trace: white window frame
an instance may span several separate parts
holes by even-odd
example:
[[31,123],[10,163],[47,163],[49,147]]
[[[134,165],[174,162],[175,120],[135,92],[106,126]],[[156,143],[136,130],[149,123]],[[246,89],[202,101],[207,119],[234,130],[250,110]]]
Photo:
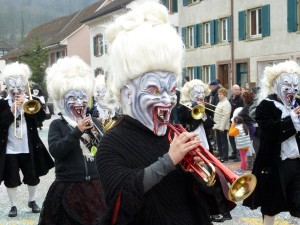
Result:
[[221,29],[220,27],[221,31],[220,33],[221,37],[221,41],[224,42],[228,42],[228,18],[222,18],[220,19]]
[[210,34],[211,36],[210,31],[210,24],[211,23],[207,22],[203,24],[203,29],[204,43],[205,45],[209,45],[211,44],[210,41]]
[[[249,29],[250,38],[260,37],[262,36],[262,32],[261,25],[262,24],[261,17],[261,8],[256,8],[254,9],[250,9],[248,12],[248,19],[249,25],[248,29]],[[255,28],[255,33],[252,33],[252,25],[254,21],[256,23]],[[252,13],[255,13],[255,21],[252,20]]]
[[194,26],[190,26],[188,27],[187,28],[187,48],[194,48]]
[[187,70],[187,74],[190,79],[190,80],[195,79],[196,79],[195,68],[193,67],[188,67]]
[[209,83],[210,81],[210,76],[211,72],[210,69],[210,65],[206,65],[202,66],[202,81],[205,83]]

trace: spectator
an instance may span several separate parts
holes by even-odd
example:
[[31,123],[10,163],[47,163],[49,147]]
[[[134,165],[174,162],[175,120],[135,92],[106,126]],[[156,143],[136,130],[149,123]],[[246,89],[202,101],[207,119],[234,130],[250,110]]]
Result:
[[214,124],[213,128],[216,132],[216,139],[219,152],[220,160],[222,162],[228,162],[228,139],[227,137],[230,124],[229,122],[230,120],[231,107],[230,103],[227,98],[227,90],[224,88],[220,88],[218,91],[218,96],[220,100],[220,101],[217,105],[215,111],[214,120],[215,124]]
[[[236,84],[232,86],[231,90],[232,94],[230,98],[229,97],[229,101],[231,105],[231,109],[230,118],[234,117],[233,116],[233,113],[237,108],[245,106],[244,105],[243,100],[241,94],[241,89],[239,85]],[[240,161],[239,157],[239,153],[237,150],[234,136],[229,136],[229,140],[231,145],[232,151],[231,156],[230,154],[229,159],[233,159],[235,161]]]

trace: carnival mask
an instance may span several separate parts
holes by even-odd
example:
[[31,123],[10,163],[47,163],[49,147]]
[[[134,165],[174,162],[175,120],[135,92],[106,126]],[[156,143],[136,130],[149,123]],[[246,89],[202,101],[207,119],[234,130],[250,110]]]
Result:
[[39,90],[37,89],[33,89],[33,94],[34,96],[38,96],[39,92]]
[[205,95],[204,91],[204,87],[200,85],[195,85],[191,90],[189,96],[190,98],[193,102],[204,101]]
[[298,90],[298,84],[299,80],[298,79],[298,75],[294,73],[283,73],[275,80],[274,87],[274,91],[275,93],[285,106],[290,107],[294,105],[295,101],[295,95],[297,94]]
[[15,100],[15,96],[18,95],[23,95],[25,94],[25,90],[26,80],[21,76],[17,75],[15,76],[9,77],[6,81],[7,88],[8,92],[13,100],[14,98]]
[[96,99],[98,101],[103,100],[106,93],[106,87],[104,85],[100,85],[96,87],[96,94],[97,92]]
[[85,117],[86,113],[87,106],[88,102],[88,98],[85,90],[69,90],[64,96],[62,102],[63,106],[62,107],[65,112],[67,115],[69,117],[77,122],[81,120],[81,119]]
[[128,115],[139,121],[155,133],[156,135],[161,136],[166,133],[167,127],[164,123],[160,121],[158,117],[161,116],[167,121],[169,120],[171,110],[175,106],[177,98],[176,93],[176,77],[173,73],[160,71],[151,71],[140,76],[132,80],[129,84],[125,85],[121,92],[121,101],[123,113]]

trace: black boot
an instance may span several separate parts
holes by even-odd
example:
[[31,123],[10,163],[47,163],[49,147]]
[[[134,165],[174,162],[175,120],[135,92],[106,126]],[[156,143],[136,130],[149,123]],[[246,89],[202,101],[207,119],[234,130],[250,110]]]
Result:
[[17,208],[18,207],[14,206],[13,207],[12,206],[8,215],[10,217],[16,217],[17,215]]
[[32,202],[28,202],[28,207],[30,207],[31,208],[33,213],[39,213],[40,212],[40,208],[39,207],[36,203],[35,201],[30,201]]

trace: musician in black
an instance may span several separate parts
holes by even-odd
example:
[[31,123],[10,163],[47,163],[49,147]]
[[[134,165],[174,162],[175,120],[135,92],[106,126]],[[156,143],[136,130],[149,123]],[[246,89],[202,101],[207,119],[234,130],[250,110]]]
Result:
[[[11,206],[8,217],[15,217],[18,215],[17,204],[17,188],[23,183],[27,185],[28,191],[28,207],[30,207],[33,213],[39,213],[40,209],[35,200],[35,196],[41,176],[46,175],[54,165],[53,161],[46,148],[39,136],[37,129],[38,123],[44,121],[46,116],[44,111],[40,109],[32,114],[25,110],[25,104],[29,102],[25,94],[26,87],[28,84],[28,80],[31,76],[31,72],[29,68],[26,64],[16,62],[6,65],[1,77],[5,80],[7,86],[8,94],[5,98],[0,100],[0,184],[3,180],[6,187]],[[20,172],[22,172],[23,177],[20,176]],[[39,104],[35,104],[37,109]]]
[[263,216],[264,225],[273,225],[275,220],[275,216],[281,212],[288,211],[297,221],[300,225],[300,154],[299,150],[300,142],[300,111],[299,100],[296,96],[299,90],[300,68],[295,61],[287,61],[270,67],[266,67],[263,78],[261,82],[261,89],[258,95],[258,104],[255,119],[261,131],[260,136],[260,146],[256,158],[252,172],[257,178],[257,184],[256,188],[250,197],[244,201],[244,205],[252,209],[261,208],[261,212]]
[[47,69],[47,87],[49,94],[53,99],[55,107],[60,113],[61,118],[55,120],[50,124],[48,138],[49,149],[50,153],[55,160],[55,180],[49,189],[43,205],[40,217],[39,224],[85,224],[90,225],[95,223],[103,214],[105,207],[102,196],[102,190],[94,159],[100,139],[103,133],[102,128],[99,121],[86,115],[88,99],[92,95],[94,80],[94,76],[89,66],[83,62],[80,58],[75,56],[70,58],[66,57],[60,60],[50,68]]
[[97,167],[104,192],[108,210],[100,225],[116,224],[137,225],[207,225],[211,224],[206,194],[200,189],[201,184],[194,177],[191,171],[186,172],[183,168],[182,161],[184,157],[188,156],[192,163],[201,161],[199,157],[193,155],[191,151],[199,146],[200,142],[197,138],[198,134],[193,132],[181,132],[171,140],[168,139],[168,125],[164,122],[169,121],[172,108],[177,104],[176,94],[177,82],[181,77],[182,68],[181,64],[184,50],[181,38],[173,27],[168,23],[168,11],[163,5],[152,2],[148,2],[135,8],[115,20],[108,28],[106,32],[107,39],[110,44],[110,63],[111,73],[108,77],[108,84],[121,104],[123,115],[122,119],[118,124],[104,135],[99,146],[100,150],[97,154]]

